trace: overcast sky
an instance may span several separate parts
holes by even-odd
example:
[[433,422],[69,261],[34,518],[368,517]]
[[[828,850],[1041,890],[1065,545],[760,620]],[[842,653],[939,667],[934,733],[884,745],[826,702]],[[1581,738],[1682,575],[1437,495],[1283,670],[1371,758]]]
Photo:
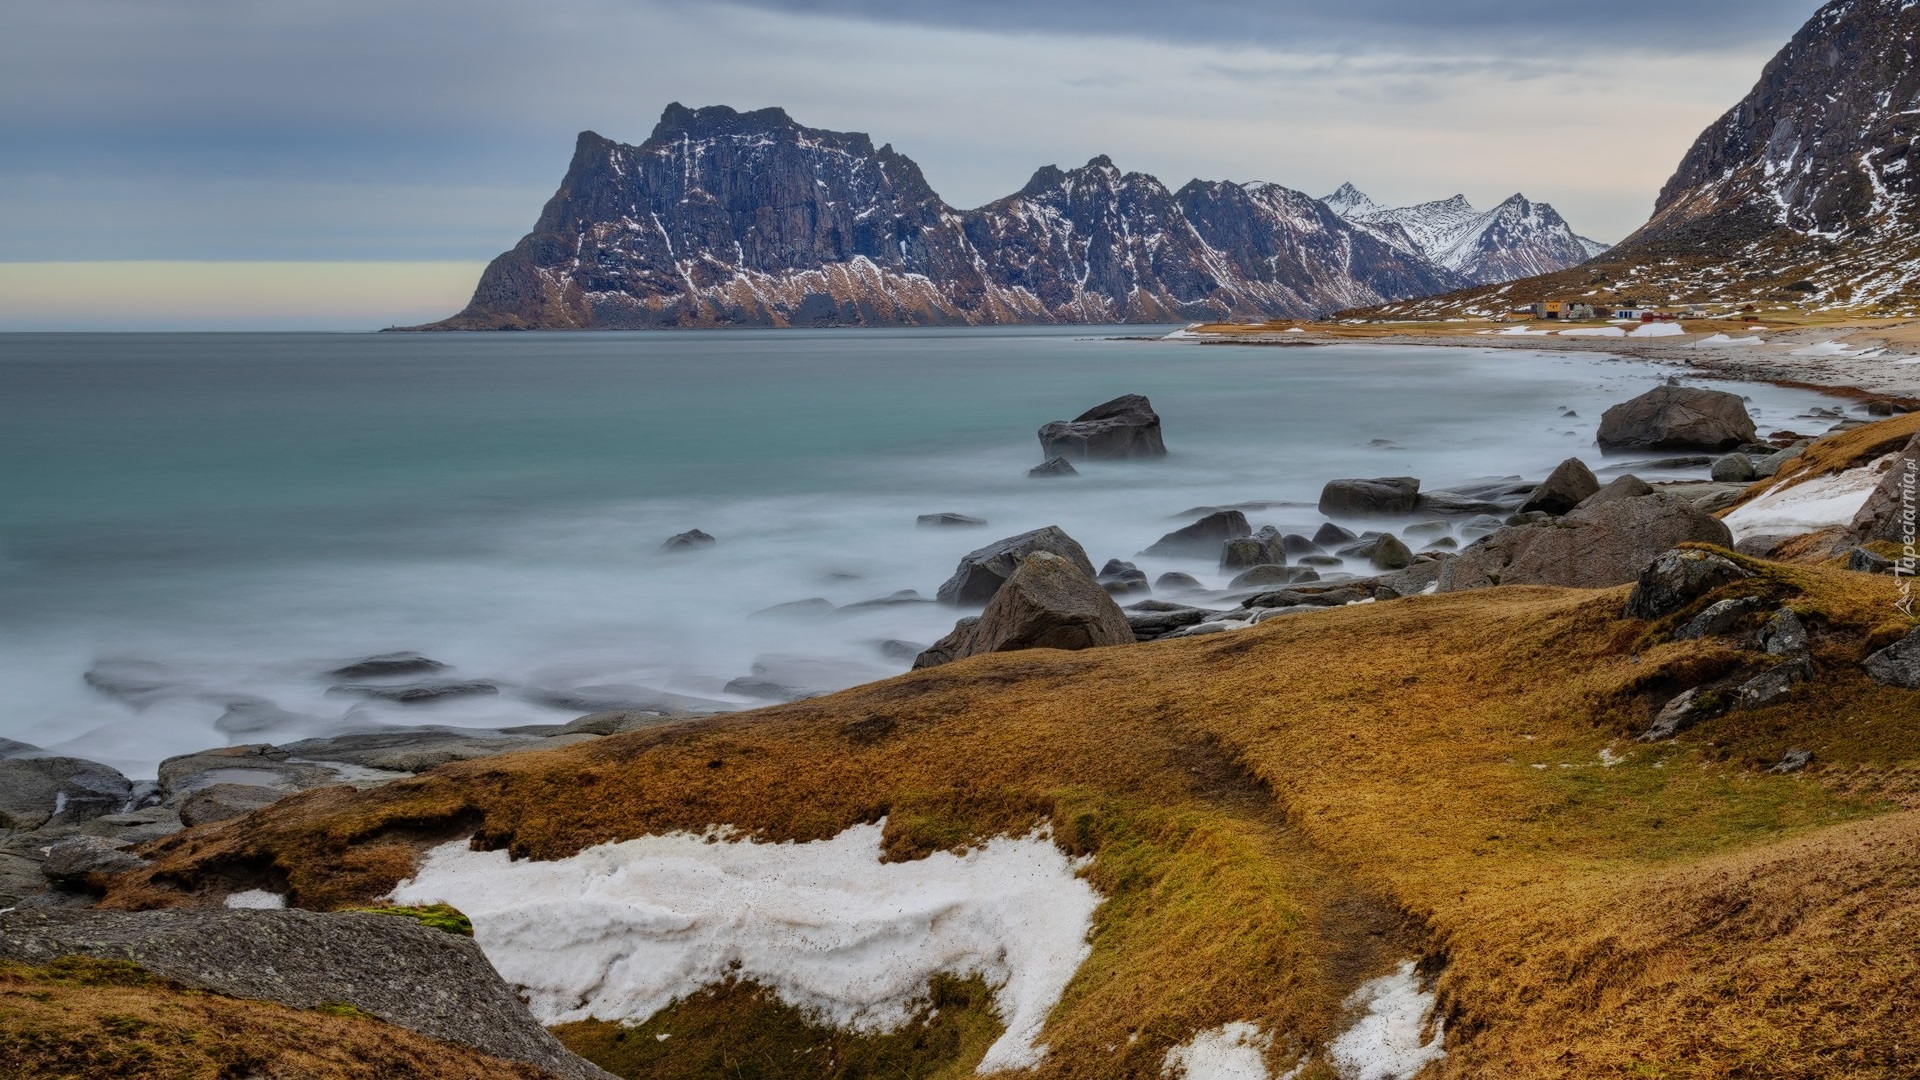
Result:
[[1694,136],[1750,88],[1764,62],[1819,5],[1812,0],[1620,0],[1604,5],[1493,0],[1325,0],[1142,2],[787,0],[721,5],[684,0],[111,0],[0,1],[0,262],[84,260],[465,261],[488,259],[523,234],[563,172],[575,132],[589,128],[625,142],[643,140],[666,103],[782,106],[808,126],[864,131],[915,159],[948,202],[971,207],[1013,191],[1041,164],[1076,165],[1099,153],[1177,186],[1190,178],[1276,181],[1320,196],[1349,178],[1383,202],[1406,203],[1461,193],[1486,206],[1516,191],[1553,203],[1586,235],[1615,241],[1646,218],[1653,196]]

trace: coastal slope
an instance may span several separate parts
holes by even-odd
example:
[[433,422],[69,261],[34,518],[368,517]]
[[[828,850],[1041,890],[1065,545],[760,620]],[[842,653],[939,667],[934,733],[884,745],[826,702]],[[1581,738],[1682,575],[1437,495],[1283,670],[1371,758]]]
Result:
[[1515,305],[1546,299],[1731,304],[1783,301],[1809,307],[1895,315],[1920,313],[1920,154],[1914,147],[1920,119],[1920,6],[1905,0],[1831,0],[1772,59],[1749,94],[1699,136],[1660,193],[1648,224],[1591,262],[1569,270],[1357,313],[1403,319],[1500,314]]

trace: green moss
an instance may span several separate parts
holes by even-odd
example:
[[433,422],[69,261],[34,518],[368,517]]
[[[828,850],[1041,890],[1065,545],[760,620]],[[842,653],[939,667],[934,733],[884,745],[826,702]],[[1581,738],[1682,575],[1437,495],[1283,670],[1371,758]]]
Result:
[[978,975],[965,980],[943,975],[932,982],[927,999],[906,1026],[885,1034],[858,1034],[819,1023],[752,982],[733,981],[701,991],[675,1003],[638,1026],[592,1020],[558,1026],[552,1031],[568,1048],[614,1074],[632,1080],[666,1080],[725,1077],[747,1080],[850,1080],[857,1077],[910,1077],[928,1080],[956,1080],[969,1075],[1003,1028],[992,1007],[992,992]]
[[392,906],[358,907],[342,909],[347,912],[395,916],[412,919],[430,928],[461,936],[473,937],[473,929],[470,919],[456,908],[444,903],[422,906]]
[[324,1002],[315,1007],[314,1011],[333,1016],[360,1019],[375,1019],[372,1015],[354,1005],[344,1002]]

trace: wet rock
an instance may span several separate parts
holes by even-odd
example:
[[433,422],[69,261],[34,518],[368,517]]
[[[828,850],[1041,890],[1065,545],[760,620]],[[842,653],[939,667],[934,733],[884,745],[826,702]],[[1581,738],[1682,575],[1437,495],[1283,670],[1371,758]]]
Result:
[[1030,469],[1027,475],[1031,478],[1061,478],[1078,476],[1078,471],[1067,458],[1057,456],[1048,459],[1041,464]]
[[0,959],[39,965],[70,954],[129,961],[150,972],[192,988],[230,997],[274,1002],[300,1009],[345,1004],[404,1028],[513,1061],[526,1062],[566,1080],[612,1080],[611,1076],[567,1051],[538,1024],[470,938],[429,928],[411,919],[385,915],[215,908],[140,912],[74,911],[19,911],[0,915]]
[[941,602],[964,606],[984,605],[1031,553],[1042,551],[1068,559],[1092,579],[1094,568],[1081,546],[1056,525],[1047,527],[1001,540],[971,552],[962,558],[953,576],[940,586],[937,595]]
[[128,872],[147,866],[147,861],[124,850],[124,845],[96,836],[76,836],[56,841],[47,847],[46,856],[40,867],[43,874],[56,885],[89,885],[102,877]]
[[834,613],[836,606],[825,598],[815,597],[778,604],[748,614],[748,619],[773,619],[803,621],[820,619]]
[[1262,566],[1283,566],[1289,561],[1283,537],[1273,527],[1267,526],[1250,536],[1228,539],[1222,546],[1219,565],[1222,570],[1239,570]]
[[1650,621],[1662,618],[1686,606],[1696,599],[1722,586],[1749,576],[1748,572],[1729,560],[1705,551],[1692,549],[1668,551],[1658,556],[1639,575],[1634,590],[1630,593],[1625,610],[1626,616]]
[[1756,598],[1747,597],[1720,601],[1710,606],[1674,631],[1673,640],[1692,640],[1712,636],[1725,636],[1739,627],[1750,615],[1765,606]]
[[1316,547],[1322,549],[1338,546],[1358,539],[1358,534],[1331,522],[1326,522],[1319,527],[1311,541]]
[[1447,592],[1505,584],[1550,585],[1596,589],[1631,582],[1659,556],[1682,542],[1699,542],[1730,546],[1732,537],[1724,523],[1692,507],[1686,500],[1657,494],[1639,498],[1587,507],[1542,524],[1507,527],[1474,542],[1446,563],[1438,578],[1438,591]]
[[1148,641],[1167,636],[1180,629],[1198,624],[1222,612],[1194,607],[1181,606],[1165,610],[1142,611],[1138,610],[1127,610],[1126,617],[1137,641]]
[[1077,460],[1115,460],[1160,458],[1167,454],[1162,437],[1160,419],[1151,406],[1149,399],[1141,395],[1128,394],[1093,407],[1071,421],[1055,421],[1042,426],[1038,433],[1043,452],[1047,457]]
[[1624,474],[1601,487],[1580,504],[1581,508],[1654,494],[1654,488],[1633,474]]
[[112,767],[83,759],[31,753],[0,760],[0,828],[36,829],[51,825],[74,825],[123,809],[131,797],[132,782]]
[[1415,506],[1418,511],[1448,515],[1501,514],[1506,513],[1511,506],[1495,500],[1451,491],[1433,491],[1418,494]]
[[1494,533],[1505,526],[1504,520],[1487,514],[1473,516],[1460,524],[1459,531],[1462,537],[1470,540]]
[[180,831],[184,826],[179,814],[167,807],[153,806],[137,810],[118,812],[97,817],[80,826],[80,833],[101,837],[117,843],[135,845]]
[[1374,567],[1385,570],[1395,570],[1402,569],[1410,565],[1414,555],[1406,544],[1390,533],[1379,537],[1370,556],[1370,561]]
[[1716,459],[1711,466],[1710,475],[1714,481],[1727,482],[1749,483],[1756,479],[1756,472],[1751,458],[1742,453],[1731,453]]
[[[338,782],[339,772],[314,763],[350,766],[386,774],[418,773],[455,761],[470,760],[504,753],[563,746],[597,737],[589,734],[543,735],[516,735],[496,730],[442,728],[419,730],[379,730],[298,741],[272,750],[298,760],[290,763],[318,769],[330,777],[320,783]],[[212,773],[213,782],[247,782],[245,775]],[[196,792],[212,785],[204,784],[191,789]],[[320,785],[305,782],[304,787]]]
[[678,718],[663,712],[630,710],[608,710],[581,717],[559,728],[559,733],[564,735],[587,734],[602,736],[610,736],[654,727],[673,722]]
[[1420,539],[1431,537],[1443,536],[1449,533],[1450,527],[1445,521],[1426,521],[1413,524],[1401,530],[1401,535],[1406,538],[1413,539]]
[[178,813],[180,823],[190,827],[235,818],[272,804],[284,797],[286,792],[269,787],[226,783],[219,783],[195,791],[181,802]]
[[1322,554],[1300,556],[1297,561],[1302,566],[1337,567],[1343,565],[1343,560],[1337,556]]
[[1801,455],[1806,446],[1800,445],[1777,451],[1752,460],[1755,479],[1775,477],[1785,465]]
[[982,527],[988,524],[987,520],[957,513],[943,512],[918,515],[915,522],[918,527]]
[[1226,541],[1251,535],[1251,530],[1244,514],[1237,510],[1224,510],[1206,516],[1189,525],[1165,535],[1141,553],[1146,556],[1214,558],[1221,550]]
[[396,652],[365,657],[348,663],[326,672],[328,676],[342,678],[379,678],[426,674],[447,669],[447,665],[413,652]]
[[1196,591],[1203,588],[1201,582],[1192,575],[1179,572],[1168,572],[1162,574],[1154,580],[1154,587],[1161,591]]
[[820,696],[851,686],[891,676],[894,672],[874,666],[818,657],[785,653],[774,653],[757,656],[750,667],[750,675],[727,682],[724,692],[776,701],[793,701]]
[[529,689],[520,694],[525,700],[553,708],[586,713],[609,711],[645,711],[672,714],[707,714],[734,710],[739,706],[723,701],[680,694],[642,685],[618,684],[600,684],[561,689]]
[[1418,504],[1420,480],[1410,477],[1386,477],[1366,479],[1339,479],[1328,482],[1323,488],[1318,505],[1320,514],[1331,517],[1399,516],[1413,513]]
[[1679,449],[1726,451],[1756,440],[1754,424],[1739,396],[1720,391],[1665,385],[1608,409],[1603,415],[1595,438],[1604,451]]
[[922,596],[915,589],[902,589],[882,597],[878,597],[847,604],[837,609],[835,615],[853,615],[872,610],[934,603],[938,602]]
[[348,695],[409,705],[425,704],[454,698],[497,695],[500,688],[492,683],[475,680],[431,680],[404,684],[341,684],[328,688],[329,695]]
[[1367,589],[1358,585],[1336,585],[1310,588],[1288,588],[1261,594],[1245,600],[1242,606],[1250,609],[1280,607],[1309,606],[1324,607],[1345,605],[1376,597]]
[[1323,549],[1311,539],[1301,534],[1286,534],[1281,537],[1283,553],[1291,556],[1320,553]]
[[1758,640],[1763,650],[1772,655],[1781,656],[1802,656],[1810,652],[1810,640],[1803,622],[1793,609],[1784,607],[1777,610],[1760,632]]
[[987,605],[978,621],[964,621],[915,661],[915,668],[929,667],[983,653],[1045,648],[1073,650],[1135,642],[1136,635],[1126,615],[1090,576],[1070,560],[1044,552],[1031,553]]
[[1297,574],[1303,572],[1301,568],[1292,568],[1280,565],[1257,565],[1246,570],[1232,579],[1228,588],[1237,589],[1267,585],[1282,585],[1291,583]]
[[216,729],[227,735],[257,735],[262,733],[310,730],[325,727],[335,722],[323,717],[307,714],[293,713],[265,700],[254,699],[228,703],[226,711],[213,722]]
[[1846,570],[1852,571],[1877,574],[1892,573],[1895,566],[1894,560],[1882,556],[1863,547],[1854,547],[1847,552]]
[[1601,490],[1599,482],[1585,463],[1577,458],[1568,458],[1558,465],[1542,484],[1534,490],[1520,508],[1520,512],[1542,512],[1555,515],[1562,515],[1572,511],[1584,501]]
[[1920,690],[1920,630],[1915,630],[1891,645],[1868,656],[1862,665],[1871,679],[1879,684]]
[[716,543],[716,538],[698,529],[693,529],[672,536],[661,545],[662,550],[672,552],[686,552],[710,547]]
[[[155,794],[162,805],[177,808],[192,793],[217,784],[239,784],[271,788],[284,794],[339,782],[336,771],[308,761],[294,761],[297,752],[264,743],[206,750],[168,758],[160,763]],[[295,747],[327,744],[331,740],[315,739],[289,745]],[[399,732],[395,737],[415,737],[416,733]]]
[[1117,599],[1151,595],[1152,590],[1145,577],[1144,573],[1136,571],[1138,578],[1124,578],[1099,583],[1105,592]]

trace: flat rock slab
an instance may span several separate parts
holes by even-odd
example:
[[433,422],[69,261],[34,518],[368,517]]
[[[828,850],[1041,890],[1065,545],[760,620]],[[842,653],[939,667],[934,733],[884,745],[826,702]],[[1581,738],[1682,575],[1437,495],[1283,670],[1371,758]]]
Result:
[[73,955],[129,961],[154,974],[194,988],[238,998],[268,1001],[305,1009],[341,1002],[420,1034],[472,1047],[495,1057],[526,1062],[573,1080],[610,1080],[611,1075],[569,1052],[538,1024],[473,941],[396,916],[277,910],[197,909],[139,912],[37,910],[0,913],[0,959],[38,964]]

